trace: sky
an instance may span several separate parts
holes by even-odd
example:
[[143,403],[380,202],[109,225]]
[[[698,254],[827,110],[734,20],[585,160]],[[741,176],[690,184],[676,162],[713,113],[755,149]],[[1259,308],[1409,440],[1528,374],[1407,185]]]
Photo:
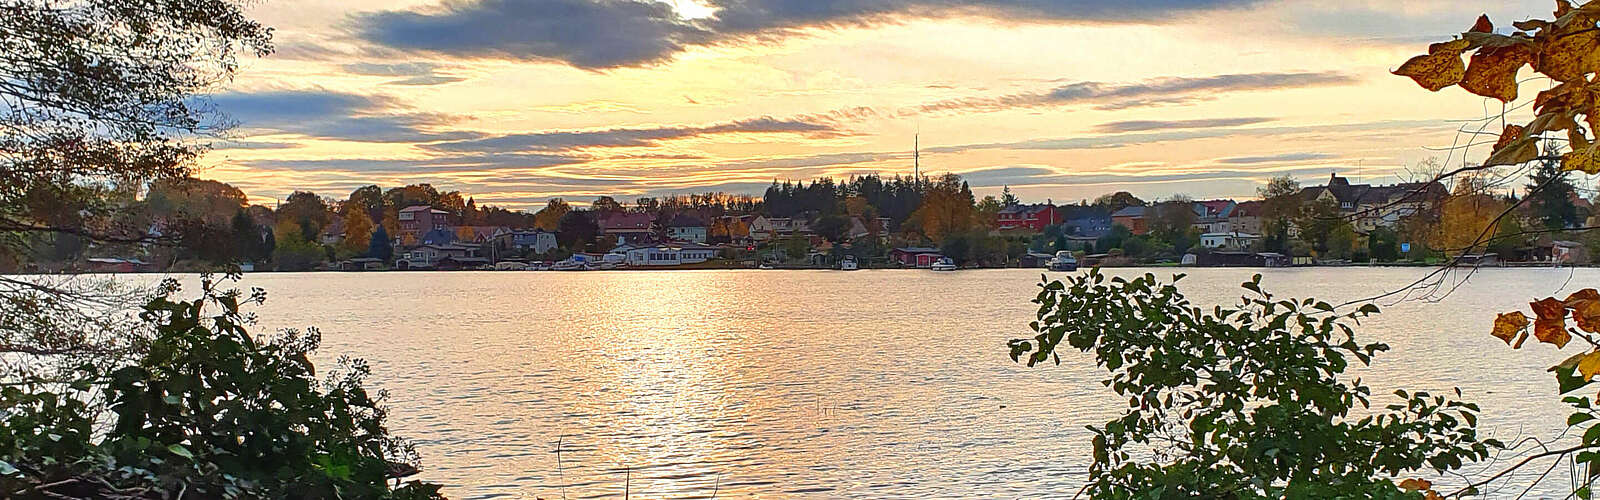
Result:
[[[1148,200],[1174,196],[1250,198],[1269,177],[1287,174],[1311,186],[1337,173],[1366,183],[1410,181],[1415,164],[1431,156],[1450,163],[1487,156],[1487,145],[1463,152],[1446,147],[1471,141],[1457,131],[1503,107],[1455,88],[1433,94],[1389,72],[1431,42],[1447,40],[1485,12],[1498,26],[1551,13],[1545,0],[1118,0],[344,0],[272,0],[250,3],[249,13],[275,29],[276,53],[243,61],[235,78],[208,99],[236,126],[205,160],[199,176],[229,182],[266,205],[299,189],[341,199],[362,185],[398,186],[423,182],[469,194],[479,203],[532,210],[554,197],[583,205],[604,194],[628,202],[640,197],[715,191],[759,195],[772,181],[911,173],[916,142],[923,174],[960,173],[981,197],[1008,188],[1026,201],[1073,202],[1124,189]],[[1524,73],[1525,96],[1549,85]]]

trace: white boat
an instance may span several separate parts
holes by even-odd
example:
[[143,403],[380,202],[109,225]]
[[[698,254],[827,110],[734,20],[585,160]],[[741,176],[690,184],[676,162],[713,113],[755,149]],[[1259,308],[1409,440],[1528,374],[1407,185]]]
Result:
[[571,259],[567,259],[555,263],[550,268],[551,270],[558,271],[579,271],[588,270],[588,265],[584,262]]
[[948,257],[943,257],[931,265],[930,269],[934,271],[954,271],[958,269],[953,260]]
[[1058,251],[1054,258],[1047,262],[1046,266],[1048,270],[1062,272],[1072,272],[1077,270],[1078,266],[1078,262],[1070,251]]
[[854,256],[852,255],[848,255],[843,258],[839,264],[839,270],[849,271],[858,270],[859,266]]

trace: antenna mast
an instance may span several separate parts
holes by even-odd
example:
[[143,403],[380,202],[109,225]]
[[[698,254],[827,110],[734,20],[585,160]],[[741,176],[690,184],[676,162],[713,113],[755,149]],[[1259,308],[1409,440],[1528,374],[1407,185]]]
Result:
[[914,180],[920,180],[920,132],[914,135]]

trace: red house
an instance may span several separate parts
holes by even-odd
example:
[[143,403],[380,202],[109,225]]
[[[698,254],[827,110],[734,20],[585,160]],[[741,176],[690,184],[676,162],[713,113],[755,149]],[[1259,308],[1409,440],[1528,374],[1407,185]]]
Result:
[[890,253],[890,258],[899,262],[902,266],[924,268],[929,267],[939,259],[943,257],[936,248],[920,247],[907,247],[903,248],[895,248]]
[[1011,205],[998,212],[997,217],[997,230],[1030,230],[1036,232],[1042,232],[1046,226],[1062,223],[1064,214],[1052,204],[1020,205]]

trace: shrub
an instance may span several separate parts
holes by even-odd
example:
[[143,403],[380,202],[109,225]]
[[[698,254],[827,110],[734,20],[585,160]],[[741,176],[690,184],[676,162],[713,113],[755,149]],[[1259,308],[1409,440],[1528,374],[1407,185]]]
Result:
[[388,480],[414,473],[416,456],[409,444],[388,434],[382,393],[369,393],[362,384],[370,369],[362,362],[341,358],[338,368],[318,379],[309,357],[320,343],[317,331],[284,330],[266,339],[253,338],[245,327],[253,322],[240,312],[240,302],[259,303],[266,297],[258,288],[247,298],[236,290],[219,292],[210,278],[203,279],[203,297],[193,301],[172,301],[176,284],[163,284],[164,292],[145,306],[140,318],[154,327],[156,333],[146,353],[134,363],[108,369],[82,368],[76,381],[63,386],[32,377],[0,391],[0,497],[193,498],[438,498],[439,486],[414,481],[392,488]]
[[1034,338],[1011,341],[1011,357],[1032,366],[1045,361],[1060,362],[1056,349],[1063,344],[1094,355],[1097,363],[1111,374],[1103,384],[1130,400],[1122,416],[1090,429],[1093,434],[1093,459],[1086,488],[1089,498],[1413,498],[1436,495],[1422,479],[1394,483],[1393,477],[1426,469],[1443,472],[1483,458],[1503,444],[1476,438],[1477,405],[1422,393],[1395,392],[1402,401],[1379,410],[1369,408],[1371,388],[1341,376],[1353,359],[1364,364],[1389,348],[1383,344],[1357,344],[1351,324],[1378,311],[1370,304],[1346,315],[1317,300],[1276,300],[1259,287],[1260,275],[1243,285],[1250,293],[1235,307],[1204,310],[1189,303],[1173,283],[1160,283],[1150,274],[1133,279],[1109,278],[1094,270],[1084,276],[1041,284]]

